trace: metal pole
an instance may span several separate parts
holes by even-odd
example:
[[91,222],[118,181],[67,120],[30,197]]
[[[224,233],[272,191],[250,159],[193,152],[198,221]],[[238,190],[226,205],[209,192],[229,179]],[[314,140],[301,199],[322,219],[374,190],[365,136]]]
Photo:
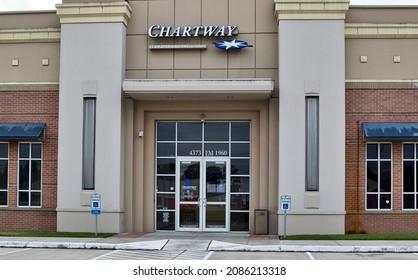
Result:
[[98,234],[98,216],[96,213],[95,218],[95,235],[97,238]]
[[285,208],[284,213],[284,238],[286,238],[287,223],[287,211]]

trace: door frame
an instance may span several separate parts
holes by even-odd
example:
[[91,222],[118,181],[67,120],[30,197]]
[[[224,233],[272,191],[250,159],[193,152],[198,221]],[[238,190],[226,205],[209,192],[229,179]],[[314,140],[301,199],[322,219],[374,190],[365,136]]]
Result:
[[[230,232],[230,157],[177,157],[176,160],[175,205],[176,218],[175,221],[175,231],[204,232]],[[181,162],[200,162],[200,168],[199,198],[197,202],[192,201],[185,203],[180,203],[180,168]],[[207,188],[206,183],[206,162],[225,162],[226,168],[225,202],[207,202],[206,195]],[[199,226],[196,228],[184,228],[180,227],[180,204],[187,204],[198,205],[199,209]],[[206,213],[207,205],[225,205],[225,227],[219,228],[206,227]]]

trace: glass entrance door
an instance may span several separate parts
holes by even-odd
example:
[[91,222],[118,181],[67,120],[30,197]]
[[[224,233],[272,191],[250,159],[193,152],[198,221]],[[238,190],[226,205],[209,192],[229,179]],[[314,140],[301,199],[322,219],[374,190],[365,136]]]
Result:
[[188,158],[178,159],[177,186],[177,213],[176,229],[180,231],[229,231],[229,200],[229,168],[228,159],[222,159],[218,158],[214,159],[207,158],[203,159]]

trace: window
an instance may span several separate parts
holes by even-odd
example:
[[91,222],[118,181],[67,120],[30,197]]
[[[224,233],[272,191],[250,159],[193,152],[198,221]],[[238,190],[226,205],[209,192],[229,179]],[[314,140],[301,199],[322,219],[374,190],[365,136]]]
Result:
[[83,123],[83,148],[82,171],[82,189],[87,190],[94,190],[95,186],[94,187],[95,181],[94,182],[95,172],[95,139],[96,99],[94,98],[84,98]]
[[8,204],[8,153],[8,144],[6,143],[0,143],[0,206],[7,206]]
[[417,176],[417,169],[418,155],[417,144],[404,144],[403,147],[403,209],[408,210],[418,210],[418,199]]
[[319,191],[319,97],[307,97],[306,100],[306,191]]
[[18,206],[41,207],[41,189],[42,151],[42,145],[39,143],[19,143],[19,160],[18,191]]
[[392,207],[392,146],[388,143],[372,143],[367,145],[366,153],[367,159],[366,163],[367,167],[366,175],[367,179],[366,186],[366,209],[373,210],[390,210]]

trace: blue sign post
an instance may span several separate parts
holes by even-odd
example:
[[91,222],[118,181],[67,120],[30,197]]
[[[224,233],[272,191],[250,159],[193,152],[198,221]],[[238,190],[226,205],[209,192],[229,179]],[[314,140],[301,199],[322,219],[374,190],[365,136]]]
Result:
[[291,209],[291,196],[289,195],[282,195],[280,198],[280,207],[281,211],[284,211],[284,238],[286,238],[287,222],[287,211],[290,211]]
[[98,233],[98,215],[102,214],[101,213],[101,195],[99,194],[92,194],[91,197],[91,214],[95,216],[95,234],[97,237]]

